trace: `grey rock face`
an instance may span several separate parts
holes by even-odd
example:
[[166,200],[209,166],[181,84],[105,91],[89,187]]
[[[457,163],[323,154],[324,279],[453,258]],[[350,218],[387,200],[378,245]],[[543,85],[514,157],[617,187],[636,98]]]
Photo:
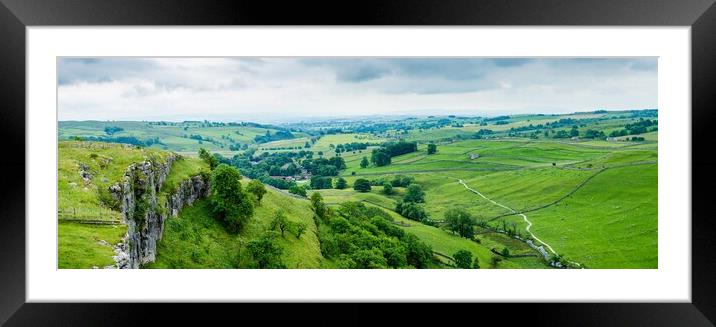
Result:
[[172,164],[178,157],[170,154],[165,163],[156,163],[149,160],[129,166],[121,183],[110,186],[109,191],[119,200],[123,217],[129,228],[124,242],[119,246],[115,248],[115,260],[118,268],[138,268],[142,265],[155,260],[157,242],[161,239],[165,220],[169,215],[174,216],[178,215],[185,203],[191,205],[195,200],[206,195],[208,188],[207,182],[200,176],[196,176],[181,183],[175,190],[171,190],[164,203],[158,203],[158,194],[162,185],[170,172]]

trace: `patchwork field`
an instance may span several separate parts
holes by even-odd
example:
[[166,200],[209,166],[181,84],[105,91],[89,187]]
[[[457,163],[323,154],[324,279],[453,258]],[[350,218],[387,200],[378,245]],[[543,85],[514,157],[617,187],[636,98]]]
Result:
[[[441,116],[319,121],[274,126],[249,123],[182,122],[60,122],[60,139],[94,139],[112,142],[125,140],[151,140],[144,146],[72,141],[61,141],[58,165],[60,268],[101,267],[112,264],[112,244],[119,242],[126,228],[118,211],[104,204],[102,190],[120,179],[129,164],[149,159],[162,161],[172,151],[182,154],[158,195],[163,196],[192,175],[213,173],[206,158],[197,158],[200,147],[212,152],[215,162],[233,166],[244,176],[244,186],[253,178],[271,186],[246,227],[239,234],[231,234],[214,216],[207,199],[200,200],[165,222],[163,239],[158,244],[156,261],[144,268],[251,268],[253,259],[246,251],[246,243],[260,239],[270,227],[277,209],[283,209],[290,224],[305,223],[308,230],[299,238],[289,232],[275,242],[283,249],[282,260],[287,268],[337,268],[345,258],[324,257],[321,234],[332,231],[325,226],[317,227],[309,196],[317,191],[329,207],[337,210],[342,204],[355,201],[387,212],[391,224],[414,236],[433,250],[432,268],[456,267],[455,253],[465,249],[480,263],[480,268],[657,268],[658,146],[656,110],[579,113],[563,115],[522,115],[491,117]],[[454,212],[469,216],[469,235],[455,226]],[[377,247],[361,253],[351,260],[367,259]],[[417,188],[421,191],[420,200],[407,200]],[[105,222],[98,225],[84,224],[82,220]],[[352,143],[363,146],[340,151]],[[407,202],[412,206],[410,212],[401,207]],[[93,176],[86,181],[81,170]]]

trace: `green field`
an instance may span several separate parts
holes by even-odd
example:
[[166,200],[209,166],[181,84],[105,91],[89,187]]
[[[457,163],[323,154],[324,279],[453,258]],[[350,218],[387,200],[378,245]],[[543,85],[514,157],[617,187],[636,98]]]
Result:
[[[441,220],[444,212],[452,208],[463,208],[476,218],[497,227],[504,221],[517,227],[522,235],[527,235],[525,229],[527,225],[519,216],[510,216],[513,211],[530,211],[558,202],[553,206],[528,213],[533,225],[531,231],[566,259],[594,268],[656,268],[656,169],[657,153],[655,148],[637,147],[629,144],[610,147],[584,142],[535,141],[471,140],[439,145],[437,154],[427,156],[422,145],[417,152],[393,158],[393,165],[364,168],[349,165],[343,176],[352,184],[358,178],[378,179],[399,174],[410,174],[426,191],[426,211],[431,218]],[[374,187],[370,193],[361,193],[350,190],[321,190],[327,200],[334,202],[359,200],[392,209],[403,192],[399,187],[395,196],[381,195],[381,187]],[[596,191],[603,193],[603,197],[590,197],[591,202],[572,204],[573,211],[559,211],[558,208],[568,207],[572,201],[584,201],[582,194]],[[588,224],[564,223],[565,215],[588,215],[592,216]],[[632,191],[623,190],[620,179],[638,184],[639,189]],[[481,192],[488,200],[468,190],[457,181],[462,179],[468,186]],[[504,245],[504,238],[493,243],[499,248]],[[638,207],[640,211],[632,217],[627,214]],[[608,223],[609,229],[597,226],[600,222]],[[469,157],[469,153],[480,153],[475,160]],[[624,211],[606,209],[610,207],[629,209]],[[583,247],[593,249],[577,255]],[[426,233],[420,237],[428,240],[432,238]],[[612,181],[604,182],[605,177],[613,177]],[[600,232],[588,233],[599,228]],[[610,244],[607,248],[598,244]]]
[[115,255],[112,246],[120,242],[126,232],[126,225],[94,225],[64,222],[60,222],[58,228],[58,268],[91,268],[95,267],[100,268],[111,265],[115,263],[112,257]]

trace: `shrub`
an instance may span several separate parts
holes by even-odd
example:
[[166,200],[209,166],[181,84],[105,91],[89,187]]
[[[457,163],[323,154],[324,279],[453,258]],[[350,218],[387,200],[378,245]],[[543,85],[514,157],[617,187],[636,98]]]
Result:
[[252,180],[251,181],[247,186],[247,191],[253,194],[256,198],[259,205],[263,197],[267,191],[264,185],[260,180],[256,179]]
[[303,197],[307,197],[307,191],[305,186],[299,186],[295,184],[289,188],[289,193],[295,194]]
[[354,190],[358,191],[359,192],[368,192],[372,189],[371,188],[370,182],[366,179],[357,179],[354,183],[354,187],[353,185]]
[[394,194],[393,186],[389,182],[385,182],[383,185],[383,188],[382,193],[386,195],[390,195]]
[[347,186],[347,182],[344,178],[340,177],[336,180],[335,188],[338,189],[345,189]]
[[267,232],[261,238],[249,242],[246,246],[247,251],[250,253],[257,267],[262,269],[269,268],[286,268],[284,263],[280,260],[283,253],[283,249],[276,241],[275,233],[271,232]]
[[424,192],[420,186],[421,185],[415,184],[410,184],[407,189],[405,196],[403,197],[403,201],[406,202],[422,203],[425,202],[424,197]]

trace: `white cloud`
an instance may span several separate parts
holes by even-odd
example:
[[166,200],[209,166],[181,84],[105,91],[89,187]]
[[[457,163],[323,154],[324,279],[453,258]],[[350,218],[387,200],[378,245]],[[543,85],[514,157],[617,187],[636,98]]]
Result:
[[60,60],[59,69],[58,103],[60,120],[178,120],[201,119],[238,121],[273,121],[306,117],[366,115],[379,114],[471,114],[475,115],[530,112],[555,113],[605,109],[657,108],[657,82],[656,59],[535,59],[531,60],[457,59],[362,59],[226,58],[159,58],[137,59],[130,58],[70,59]]

